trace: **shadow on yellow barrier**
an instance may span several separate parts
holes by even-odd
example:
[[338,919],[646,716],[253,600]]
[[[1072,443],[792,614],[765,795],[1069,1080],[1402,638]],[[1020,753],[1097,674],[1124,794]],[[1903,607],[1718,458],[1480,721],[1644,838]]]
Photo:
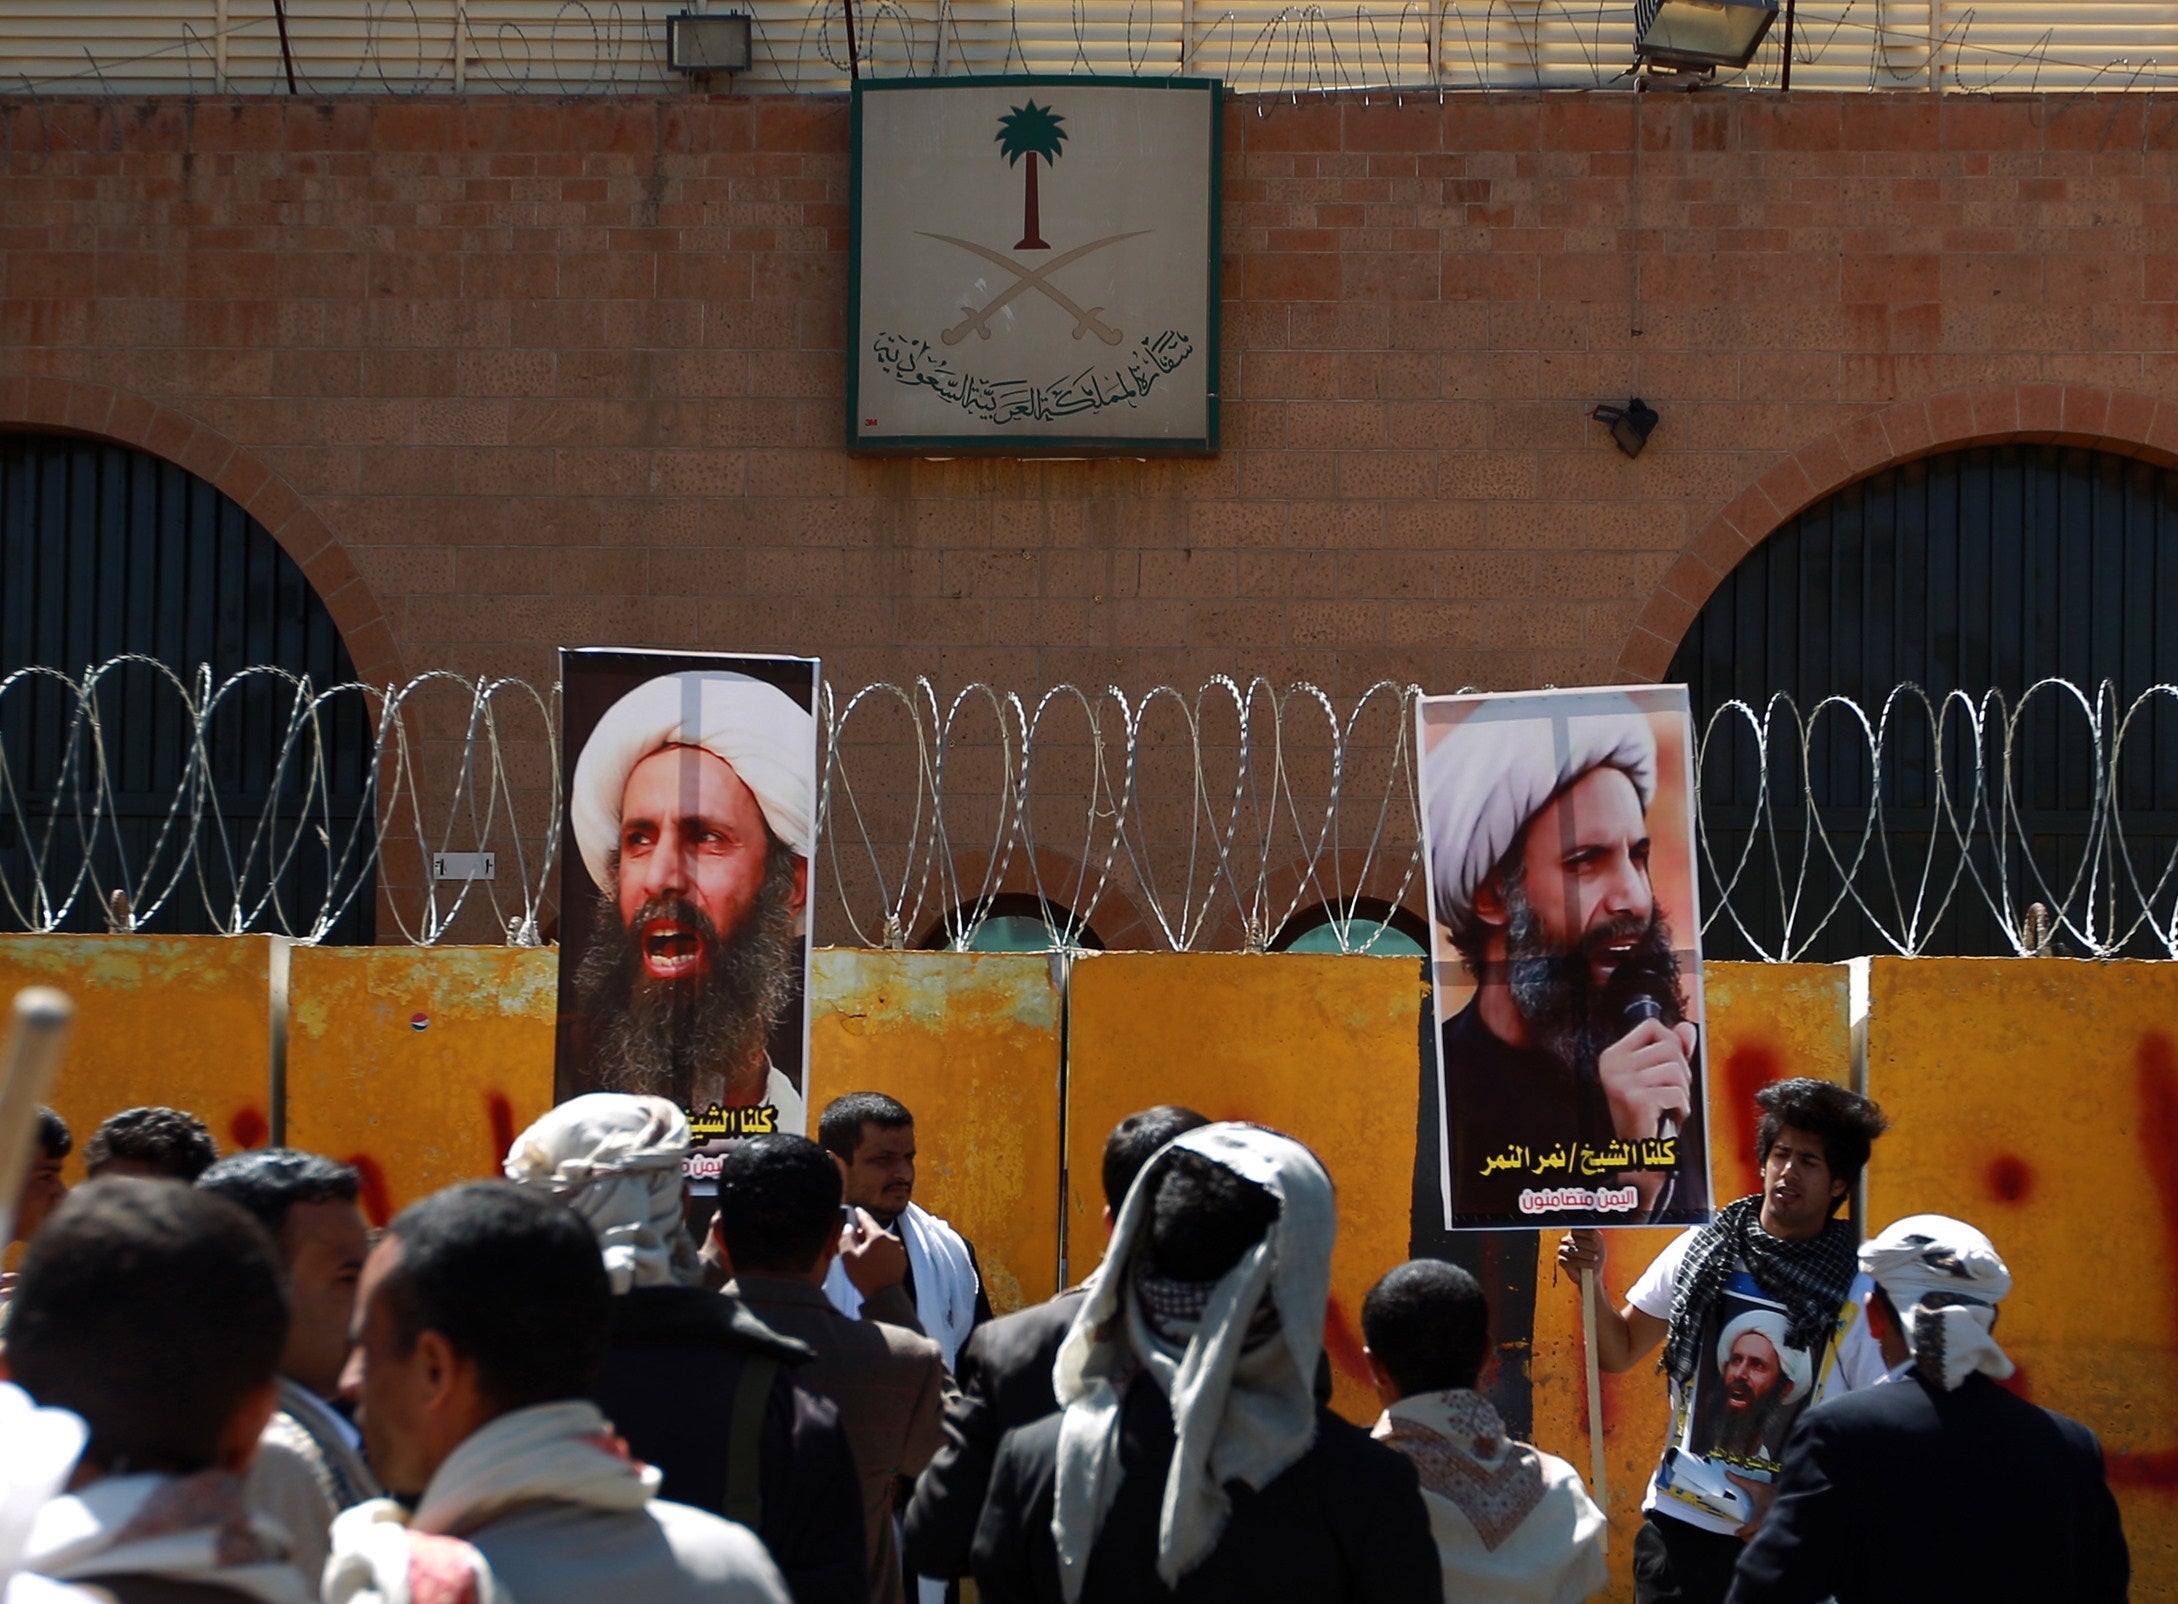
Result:
[[2133,1554],[2135,1598],[2178,1597],[2178,963],[1880,959],[1869,961],[1868,1084],[1895,1122],[1870,1169],[1870,1228],[1910,1213],[1942,1212],[1966,1218],[1988,1233],[2015,1277],[1995,1334],[2020,1367],[2015,1390],[2088,1423],[2102,1438]]
[[1078,1282],[1103,1251],[1101,1157],[1106,1136],[1121,1117],[1149,1105],[1180,1102],[1218,1120],[1249,1120],[1284,1130],[1316,1151],[1339,1190],[1328,1343],[1336,1381],[1335,1407],[1352,1420],[1373,1421],[1378,1410],[1361,1354],[1359,1311],[1362,1298],[1382,1271],[1407,1257],[1417,1107],[1419,1018],[1426,1001],[1418,959],[1330,955],[1162,954],[1119,953],[1088,956],[1073,965],[1068,1001],[1068,1270]]
[[366,1212],[376,1224],[431,1191],[465,1180],[496,1176],[513,1135],[550,1106],[558,955],[548,949],[379,947],[375,948],[298,948],[291,960],[287,1080],[288,1142],[354,1164],[364,1175]]
[[993,1307],[1004,1313],[1049,1296],[1058,1285],[1060,998],[1047,957],[1035,954],[894,953],[826,948],[815,955],[812,982],[811,1086],[808,1107],[812,1126],[826,1101],[851,1091],[879,1091],[900,1099],[917,1117],[918,1171],[915,1200],[954,1224],[975,1245]]
[[[1848,974],[1842,966],[1706,964],[1704,982],[1709,1019],[1707,1110],[1711,1137],[1712,1195],[1720,1205],[1757,1190],[1754,1093],[1771,1081],[1804,1075],[1845,1083],[1851,1078]],[[1540,1232],[1532,1376],[1535,1442],[1576,1464],[1587,1478],[1591,1460],[1579,1307],[1574,1287],[1556,1271],[1555,1251],[1561,1232]],[[1652,1358],[1619,1375],[1603,1376],[1604,1439],[1611,1538],[1612,1599],[1631,1599],[1631,1548],[1645,1484],[1662,1449],[1670,1415],[1665,1383]],[[1641,1271],[1673,1238],[1670,1229],[1625,1229],[1609,1232],[1606,1279],[1617,1305]]]
[[270,1067],[274,938],[37,935],[0,937],[0,998],[32,984],[58,986],[76,1005],[75,1021],[49,1100],[68,1122],[78,1144],[67,1173],[80,1179],[81,1145],[106,1116],[131,1106],[161,1104],[189,1109],[205,1120],[223,1151],[263,1144],[271,1128],[273,1090]]

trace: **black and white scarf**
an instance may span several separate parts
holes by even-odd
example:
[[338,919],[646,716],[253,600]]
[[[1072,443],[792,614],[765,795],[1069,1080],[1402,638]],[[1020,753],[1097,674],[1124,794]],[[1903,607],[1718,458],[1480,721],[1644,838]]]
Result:
[[1760,1195],[1750,1195],[1727,1205],[1689,1247],[1677,1280],[1661,1367],[1674,1382],[1684,1387],[1691,1379],[1699,1361],[1705,1317],[1737,1264],[1744,1264],[1760,1290],[1786,1305],[1788,1345],[1813,1354],[1827,1339],[1858,1272],[1854,1234],[1847,1222],[1832,1218],[1813,1239],[1790,1241],[1773,1237],[1759,1227]]

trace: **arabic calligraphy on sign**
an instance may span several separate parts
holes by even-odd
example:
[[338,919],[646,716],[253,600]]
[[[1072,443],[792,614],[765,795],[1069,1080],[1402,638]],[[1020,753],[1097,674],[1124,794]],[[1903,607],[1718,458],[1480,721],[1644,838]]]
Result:
[[759,1106],[724,1109],[714,1101],[699,1113],[691,1113],[689,1123],[692,1139],[697,1142],[723,1138],[760,1136],[775,1134],[779,1131],[777,1106],[768,1103]]
[[1481,1172],[1484,1177],[1503,1172],[1545,1177],[1556,1175],[1591,1177],[1628,1170],[1670,1171],[1677,1167],[1677,1137],[1638,1139],[1621,1139],[1602,1146],[1560,1142],[1548,1148],[1531,1148],[1524,1145],[1511,1146],[1483,1160]]
[[1039,384],[1019,378],[991,379],[956,369],[923,339],[880,332],[871,343],[879,367],[902,384],[925,386],[973,416],[998,426],[1019,420],[1046,422],[1139,401],[1166,375],[1181,367],[1195,351],[1192,339],[1182,332],[1170,330],[1141,339],[1121,364],[1104,368],[1092,366]]
[[1570,1210],[1603,1213],[1631,1213],[1639,1204],[1638,1190],[1630,1185],[1622,1188],[1584,1188],[1524,1189],[1518,1197],[1518,1208],[1522,1215],[1533,1215]]

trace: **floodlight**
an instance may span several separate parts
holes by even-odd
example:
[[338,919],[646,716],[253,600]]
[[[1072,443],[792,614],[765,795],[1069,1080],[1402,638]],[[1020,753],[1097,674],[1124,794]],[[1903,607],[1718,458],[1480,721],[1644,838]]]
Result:
[[737,73],[747,70],[751,62],[751,16],[743,12],[683,12],[667,15],[667,64],[671,70],[690,74]]
[[1607,424],[1617,448],[1629,458],[1639,457],[1648,438],[1660,420],[1660,414],[1637,397],[1632,397],[1624,409],[1603,403],[1596,406],[1589,416]]
[[1640,64],[1681,70],[1712,71],[1717,67],[1744,68],[1752,58],[1778,14],[1778,0],[1637,0],[1635,53]]

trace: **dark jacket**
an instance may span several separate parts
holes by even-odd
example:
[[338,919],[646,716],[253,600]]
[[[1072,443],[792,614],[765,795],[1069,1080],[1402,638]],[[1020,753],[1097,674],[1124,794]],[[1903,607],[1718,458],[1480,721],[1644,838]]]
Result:
[[[1316,1441],[1302,1458],[1260,1491],[1231,1484],[1232,1510],[1216,1550],[1172,1590],[1156,1576],[1157,1527],[1175,1437],[1166,1398],[1153,1384],[1138,1378],[1128,1389],[1121,1416],[1121,1484],[1089,1560],[1083,1604],[1137,1604],[1168,1599],[1193,1604],[1262,1604],[1267,1600],[1301,1600],[1321,1604],[1441,1604],[1442,1567],[1412,1462],[1319,1405]],[[1060,1415],[1006,1434],[999,1449],[973,1545],[973,1571],[983,1604],[1058,1604],[1062,1598],[1052,1520]]]
[[1058,1409],[1051,1376],[1058,1351],[1083,1300],[1083,1289],[1075,1287],[1046,1302],[976,1328],[956,1358],[955,1379],[961,1393],[945,1413],[945,1442],[918,1482],[904,1521],[904,1560],[911,1572],[936,1579],[969,1575],[972,1545],[1000,1441],[1008,1430],[1035,1422]]
[[844,1317],[807,1278],[744,1271],[730,1285],[769,1325],[808,1343],[817,1354],[802,1373],[803,1383],[836,1403],[859,1472],[868,1566],[865,1596],[872,1604],[899,1604],[909,1596],[895,1538],[894,1498],[896,1477],[919,1475],[942,1442],[942,1417],[955,1392],[937,1344],[911,1325],[916,1317],[900,1286],[889,1287],[864,1302],[861,1319]]
[[2025,1401],[1978,1373],[1947,1394],[1910,1371],[1888,1384],[1843,1395],[1806,1413],[1786,1449],[1776,1502],[1740,1558],[1728,1604],[1779,1604],[1836,1597],[1840,1604],[1939,1599],[2081,1601],[2123,1600],[2128,1590],[2129,1561],[2118,1510],[2106,1483],[2101,1446],[2092,1430]]
[[613,1323],[606,1357],[593,1397],[638,1458],[663,1472],[662,1497],[723,1515],[735,1393],[743,1367],[751,1355],[766,1354],[783,1361],[765,1402],[758,1462],[762,1515],[756,1527],[798,1604],[869,1604],[861,1492],[851,1447],[832,1403],[794,1382],[793,1367],[812,1357],[807,1345],[771,1329],[736,1299],[696,1287],[639,1287],[613,1299]]

